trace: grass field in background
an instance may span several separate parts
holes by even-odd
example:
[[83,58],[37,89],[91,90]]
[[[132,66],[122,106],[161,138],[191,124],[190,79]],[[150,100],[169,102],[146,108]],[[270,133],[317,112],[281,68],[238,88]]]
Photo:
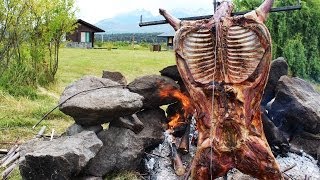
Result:
[[123,73],[129,82],[139,76],[150,74],[159,74],[159,70],[170,65],[175,64],[173,51],[152,52],[145,50],[118,50],[96,49],[71,49],[65,48],[60,50],[59,68],[56,77],[56,81],[46,87],[38,87],[38,97],[32,100],[27,97],[13,97],[5,92],[0,91],[0,149],[8,146],[1,143],[6,142],[13,142],[17,140],[21,142],[34,136],[38,131],[42,125],[46,125],[48,134],[53,127],[60,134],[73,122],[71,118],[65,115],[58,110],[55,111],[33,131],[32,127],[43,115],[54,107],[57,103],[60,95],[67,85],[85,75],[94,75],[100,78],[103,70],[116,71]]
[[[71,49],[65,48],[60,50],[59,68],[57,73],[55,82],[50,84],[46,87],[38,87],[37,94],[37,98],[33,99],[26,97],[14,97],[0,90],[0,148],[9,148],[13,145],[3,143],[13,142],[17,141],[21,143],[34,137],[43,124],[47,126],[46,134],[49,134],[53,128],[59,134],[63,133],[69,125],[73,123],[72,118],[57,110],[50,114],[39,126],[34,129],[32,127],[41,117],[57,105],[60,95],[66,86],[85,75],[93,75],[101,78],[103,70],[114,71],[120,71],[126,78],[129,83],[136,77],[151,74],[159,74],[160,70],[167,66],[175,64],[174,55],[173,51],[151,52],[148,50],[129,50],[115,49],[111,50],[103,49]],[[114,174],[106,179],[138,179],[135,173],[128,172],[123,174]],[[21,179],[17,168],[9,179]],[[3,169],[0,168],[1,173]]]

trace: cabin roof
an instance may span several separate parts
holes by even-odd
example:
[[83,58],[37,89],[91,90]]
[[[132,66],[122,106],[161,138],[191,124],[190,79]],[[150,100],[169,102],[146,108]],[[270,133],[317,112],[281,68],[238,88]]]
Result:
[[78,19],[77,22],[78,23],[86,26],[92,29],[96,32],[106,32],[104,30],[97,27],[81,19]]

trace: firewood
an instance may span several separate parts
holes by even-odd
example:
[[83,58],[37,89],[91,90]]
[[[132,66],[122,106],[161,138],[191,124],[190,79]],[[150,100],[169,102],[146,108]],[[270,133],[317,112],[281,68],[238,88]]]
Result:
[[46,126],[43,126],[40,130],[36,136],[36,138],[41,138],[43,135],[46,129]]
[[178,150],[180,153],[185,154],[189,153],[189,141],[190,129],[190,125],[188,125],[183,136],[182,136]]
[[50,141],[54,140],[53,139],[55,130],[53,128],[52,131],[50,138]]
[[18,145],[14,145],[9,151],[5,157],[4,157],[0,160],[0,164],[2,164],[9,158],[10,158],[15,151],[18,147]]
[[7,154],[8,152],[8,150],[6,149],[0,149],[0,154]]
[[176,143],[175,142],[175,138],[171,135],[173,134],[168,133],[169,132],[171,131],[167,130],[168,135],[168,142],[170,146],[171,150],[171,158],[173,165],[174,170],[176,174],[176,175],[181,176],[185,174],[185,168],[179,155],[177,151]]
[[2,167],[6,167],[11,163],[18,159],[20,156],[20,152],[18,152],[16,153],[6,160],[1,166]]
[[8,177],[11,173],[16,167],[18,164],[19,163],[15,163],[13,164],[3,171],[1,175],[3,180],[7,179]]

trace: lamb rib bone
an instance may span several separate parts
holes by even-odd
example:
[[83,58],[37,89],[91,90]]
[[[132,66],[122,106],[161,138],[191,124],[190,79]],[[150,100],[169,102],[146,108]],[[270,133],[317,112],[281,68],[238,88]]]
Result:
[[199,134],[197,151],[192,163],[191,179],[206,179],[215,178],[225,175],[230,169],[235,168],[256,178],[263,179],[284,179],[267,142],[263,131],[260,110],[260,103],[268,75],[271,56],[271,38],[268,30],[263,23],[273,3],[273,0],[266,0],[259,8],[244,15],[231,17],[233,3],[223,1],[212,18],[208,19],[192,21],[180,21],[161,8],[160,13],[165,17],[173,28],[177,31],[174,40],[174,44],[176,55],[176,60],[179,72],[197,110],[197,126]]

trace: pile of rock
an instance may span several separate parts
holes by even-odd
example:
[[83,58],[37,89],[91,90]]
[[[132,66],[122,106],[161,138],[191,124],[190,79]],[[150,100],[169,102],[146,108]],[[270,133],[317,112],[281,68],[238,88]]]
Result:
[[298,151],[302,150],[320,161],[320,93],[316,91],[312,85],[306,81],[296,77],[288,77],[288,66],[284,58],[278,58],[272,62],[269,78],[261,104],[264,110],[264,126],[269,127],[269,131],[265,129],[265,133],[267,137],[269,144],[273,145],[274,152],[283,153],[290,150],[293,151],[297,150]]
[[[50,176],[54,179],[80,179],[84,177],[100,178],[111,172],[121,170],[135,170],[139,168],[146,151],[150,150],[162,143],[164,139],[163,132],[163,127],[174,114],[179,112],[181,106],[174,97],[160,95],[163,90],[177,90],[185,92],[185,88],[180,77],[176,66],[171,66],[161,70],[161,75],[153,75],[140,77],[128,84],[124,76],[117,72],[103,72],[103,79],[91,76],[86,76],[68,86],[63,93],[60,100],[60,110],[73,118],[75,122],[64,134],[61,138],[50,141],[31,141],[22,146],[22,155],[20,169],[23,179],[46,179]],[[320,158],[320,94],[314,90],[312,86],[302,79],[288,77],[288,66],[284,58],[278,58],[272,62],[269,78],[263,98],[262,103],[264,130],[268,141],[274,153],[284,155],[291,151],[298,152],[302,150],[316,158]],[[169,104],[167,114],[159,107]],[[108,128],[102,128],[104,123],[108,123]]]
[[[141,167],[141,163],[146,151],[151,149],[163,142],[163,122],[167,122],[167,118],[165,112],[159,106],[175,103],[176,99],[169,97],[161,97],[159,92],[163,89],[170,89],[179,90],[179,85],[173,80],[165,76],[154,75],[139,77],[127,85],[124,77],[120,73],[104,71],[103,78],[99,78],[92,76],[86,76],[66,87],[60,99],[60,110],[66,114],[72,116],[76,123],[69,127],[61,138],[50,141],[31,140],[22,146],[23,158],[21,158],[20,169],[23,179],[46,179],[51,176],[54,179],[67,179],[89,177],[100,178],[111,172],[121,170],[135,170]],[[103,129],[102,124],[109,123],[107,128]]]

